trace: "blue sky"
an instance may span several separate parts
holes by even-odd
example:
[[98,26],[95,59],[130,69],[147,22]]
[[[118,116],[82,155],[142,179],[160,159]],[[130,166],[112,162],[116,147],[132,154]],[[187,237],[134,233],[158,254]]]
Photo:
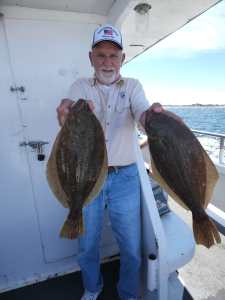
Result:
[[163,104],[190,104],[195,103],[210,104],[225,104],[225,0],[224,0],[182,28],[127,64],[122,67],[122,76],[134,77],[139,79],[143,85],[147,96],[152,102],[159,102]]

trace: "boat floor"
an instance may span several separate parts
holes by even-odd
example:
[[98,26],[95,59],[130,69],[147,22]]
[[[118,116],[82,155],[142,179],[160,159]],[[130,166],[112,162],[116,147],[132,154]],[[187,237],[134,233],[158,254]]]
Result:
[[[182,268],[179,270],[179,274],[188,290],[192,296],[194,300],[225,300],[225,236],[221,234],[221,244],[215,245],[209,249],[199,245],[196,246],[196,251],[194,256],[192,260]],[[188,224],[192,227],[192,217],[190,212],[182,208],[176,203],[172,200],[169,200],[169,205],[172,210],[177,214]]]

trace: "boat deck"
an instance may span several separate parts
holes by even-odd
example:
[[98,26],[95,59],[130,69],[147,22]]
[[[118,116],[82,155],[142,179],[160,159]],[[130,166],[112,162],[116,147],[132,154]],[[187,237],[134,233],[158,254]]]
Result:
[[[208,249],[202,246],[196,246],[196,250],[195,254],[193,258],[189,263],[179,270],[179,274],[188,290],[192,296],[194,300],[224,300],[225,298],[225,236],[221,234],[221,244],[214,245],[212,248]],[[174,211],[188,224],[192,227],[192,217],[190,212],[182,208],[172,200],[170,200],[169,203],[170,208]]]

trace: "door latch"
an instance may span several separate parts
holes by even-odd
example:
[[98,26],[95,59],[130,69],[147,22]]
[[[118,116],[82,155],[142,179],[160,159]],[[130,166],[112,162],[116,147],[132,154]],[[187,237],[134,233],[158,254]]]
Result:
[[19,92],[24,93],[25,91],[25,87],[23,86],[18,87],[16,86],[11,86],[10,89],[11,92],[21,91]]
[[37,152],[37,158],[39,161],[43,161],[45,159],[44,148],[43,150],[44,146],[44,145],[49,144],[49,142],[43,141],[31,141],[25,142],[26,141],[20,143],[20,145],[21,147],[28,146],[30,147]]

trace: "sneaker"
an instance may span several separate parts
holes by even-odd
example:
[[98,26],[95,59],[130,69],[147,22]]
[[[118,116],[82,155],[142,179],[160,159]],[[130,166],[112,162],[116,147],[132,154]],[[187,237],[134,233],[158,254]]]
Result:
[[87,290],[86,289],[81,299],[82,300],[96,300],[101,292],[101,290],[97,292],[93,293],[95,292],[90,292]]

